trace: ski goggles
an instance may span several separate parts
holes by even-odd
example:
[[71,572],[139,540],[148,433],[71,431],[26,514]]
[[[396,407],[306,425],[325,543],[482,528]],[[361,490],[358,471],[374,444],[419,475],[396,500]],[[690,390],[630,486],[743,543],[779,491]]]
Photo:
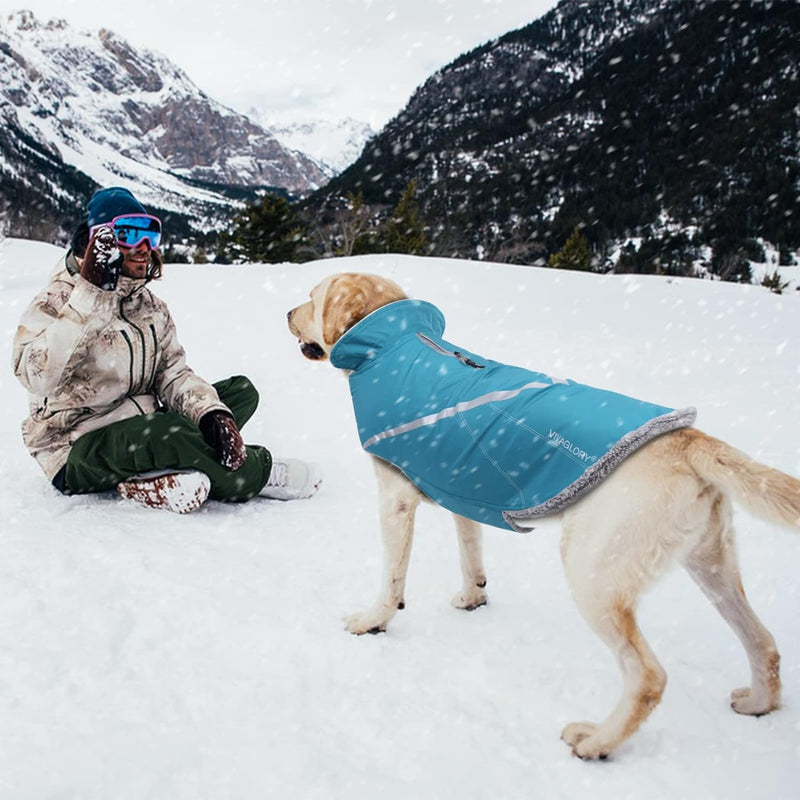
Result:
[[118,247],[131,249],[146,241],[151,249],[156,249],[161,245],[162,227],[161,220],[154,216],[146,214],[128,214],[115,217],[109,222],[93,226],[90,231],[90,237],[97,228],[105,226],[113,230]]

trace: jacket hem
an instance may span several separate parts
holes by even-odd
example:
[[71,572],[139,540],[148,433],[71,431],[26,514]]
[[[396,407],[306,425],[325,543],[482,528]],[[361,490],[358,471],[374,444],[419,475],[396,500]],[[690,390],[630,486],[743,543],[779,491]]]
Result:
[[527,527],[519,524],[517,520],[533,519],[559,513],[593,489],[635,451],[659,435],[682,428],[690,427],[694,424],[697,413],[695,407],[687,407],[656,417],[641,427],[625,435],[602,457],[585,471],[578,479],[545,502],[523,510],[503,511],[502,516],[512,530],[523,533],[533,530],[533,526]]

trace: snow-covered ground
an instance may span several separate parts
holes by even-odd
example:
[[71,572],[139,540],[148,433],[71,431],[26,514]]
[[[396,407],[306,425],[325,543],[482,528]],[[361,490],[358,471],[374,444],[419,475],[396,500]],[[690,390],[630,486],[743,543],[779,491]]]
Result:
[[156,291],[169,302],[193,368],[209,380],[244,372],[262,389],[261,407],[244,432],[280,454],[318,460],[327,476],[316,498],[290,503],[208,504],[193,515],[177,516],[127,505],[114,495],[64,498],[49,486],[19,439],[27,398],[10,370],[11,337],[27,301],[43,286],[59,252],[45,245],[10,240],[0,246],[0,320],[4,409],[0,422],[0,791],[2,800],[262,800],[266,798],[317,800],[519,800],[593,797],[602,800],[795,800],[800,780],[800,536],[736,512],[743,581],[754,607],[777,639],[783,657],[784,707],[761,719],[739,717],[728,708],[729,691],[748,682],[749,669],[740,644],[683,571],[675,570],[644,598],[640,624],[670,676],[664,700],[643,728],[606,763],[582,763],[558,738],[567,721],[602,718],[616,700],[620,680],[611,656],[583,622],[568,595],[558,556],[558,526],[549,520],[527,536],[487,528],[484,544],[491,604],[470,614],[448,605],[461,580],[449,515],[430,507],[420,509],[405,608],[383,636],[352,637],[343,630],[341,616],[370,604],[379,586],[380,548],[371,465],[359,448],[345,379],[328,365],[303,360],[285,326],[285,315],[324,274],[345,269],[381,272],[444,309],[450,338],[477,352],[672,406],[697,405],[699,427],[782,469],[800,474],[800,361],[797,293],[777,296],[760,287],[655,277],[599,276],[521,267],[389,256],[276,266],[169,266]]

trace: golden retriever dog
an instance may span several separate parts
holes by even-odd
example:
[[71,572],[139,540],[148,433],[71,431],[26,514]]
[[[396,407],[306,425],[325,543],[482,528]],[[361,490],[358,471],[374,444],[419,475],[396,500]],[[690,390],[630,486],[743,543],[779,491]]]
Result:
[[[690,427],[658,435],[626,458],[604,481],[560,512],[562,527],[561,554],[570,590],[584,618],[615,655],[623,677],[622,697],[603,722],[576,722],[565,726],[561,737],[581,759],[604,758],[635,732],[659,703],[667,677],[636,623],[637,602],[643,591],[674,562],[680,562],[741,640],[751,667],[750,685],[732,692],[731,707],[740,714],[764,715],[780,705],[779,655],[774,639],[755,614],[744,593],[737,561],[732,524],[732,498],[759,517],[795,529],[800,528],[800,481],[753,460],[724,443]],[[309,301],[288,312],[288,325],[307,359],[326,359],[339,338],[375,310],[407,297],[398,285],[380,276],[350,273],[328,277],[311,291]],[[379,509],[385,558],[381,594],[369,609],[346,618],[347,629],[354,634],[384,632],[397,610],[402,608],[416,509],[424,494],[399,469],[373,456],[379,491]],[[454,514],[464,586],[452,601],[456,607],[473,610],[487,602],[479,522]]]

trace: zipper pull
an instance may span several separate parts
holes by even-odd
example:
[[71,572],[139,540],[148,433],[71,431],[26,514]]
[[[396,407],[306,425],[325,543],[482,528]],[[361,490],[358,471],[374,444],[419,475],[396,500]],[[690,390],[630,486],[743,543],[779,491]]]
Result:
[[441,346],[423,333],[418,332],[416,335],[421,341],[436,352],[445,356],[454,357],[465,365],[477,369],[482,369],[486,366],[477,363],[459,351],[451,351]]
[[460,362],[467,366],[477,369],[482,369],[486,366],[477,363],[468,357],[464,355],[458,351],[454,351],[453,354]]

